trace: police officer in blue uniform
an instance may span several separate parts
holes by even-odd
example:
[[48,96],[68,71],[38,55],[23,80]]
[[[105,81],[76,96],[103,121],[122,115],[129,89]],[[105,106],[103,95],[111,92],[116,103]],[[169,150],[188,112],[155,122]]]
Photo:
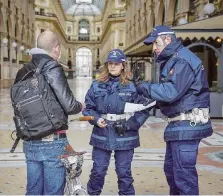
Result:
[[138,129],[140,128],[149,116],[149,109],[133,113],[135,114],[124,113],[125,104],[126,102],[135,103],[144,103],[145,99],[141,97],[136,93],[136,89],[133,83],[128,80],[126,68],[126,57],[122,50],[117,49],[113,49],[108,55],[104,68],[97,80],[93,82],[85,97],[86,108],[83,112],[83,115],[90,115],[95,117],[95,119],[89,122],[94,125],[90,141],[90,143],[93,147],[92,156],[93,162],[93,166],[88,184],[87,185],[88,194],[93,195],[100,195],[104,184],[105,177],[110,161],[112,151],[114,151],[115,164],[118,181],[119,195],[134,195],[135,191],[133,185],[133,178],[131,172],[131,163],[133,158],[134,148],[140,146]]
[[211,122],[209,118],[210,97],[209,92],[209,88],[204,69],[201,60],[193,53],[182,45],[181,41],[176,38],[174,31],[167,26],[162,25],[155,27],[150,35],[145,39],[144,44],[148,45],[153,44],[153,50],[157,56],[156,62],[160,65],[160,83],[141,82],[137,87],[138,93],[150,98],[155,99],[160,110],[166,117],[168,124],[165,130],[164,137],[166,144],[166,152],[164,166],[164,170],[170,189],[170,194],[173,195],[199,195],[198,178],[196,164],[199,144],[201,139],[210,136],[213,132]]

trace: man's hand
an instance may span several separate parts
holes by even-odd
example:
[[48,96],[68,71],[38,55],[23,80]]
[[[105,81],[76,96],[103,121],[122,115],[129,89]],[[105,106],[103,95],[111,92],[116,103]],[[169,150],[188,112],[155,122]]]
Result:
[[107,125],[104,119],[103,118],[99,118],[97,122],[97,125],[101,128],[105,128]]
[[80,104],[82,104],[82,110],[80,111],[82,111],[86,108],[86,104],[84,102]]

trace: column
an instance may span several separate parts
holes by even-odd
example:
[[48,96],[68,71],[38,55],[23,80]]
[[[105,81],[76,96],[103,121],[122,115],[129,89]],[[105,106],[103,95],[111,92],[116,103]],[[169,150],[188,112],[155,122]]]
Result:
[[9,58],[8,53],[8,46],[9,42],[8,44],[9,40],[8,41],[7,36],[3,36],[1,42],[2,40],[3,51],[3,61],[6,61],[4,59],[8,59]]
[[184,0],[182,1],[183,0],[179,1],[179,9],[177,14],[177,18],[178,24],[182,25],[183,24],[187,23],[188,21],[188,14],[190,5],[190,1],[188,0]]
[[196,19],[196,20],[200,20],[203,19],[205,14],[203,9],[204,7],[204,1],[200,0],[195,0],[194,5],[195,3],[195,13],[197,13],[196,17],[195,15]]
[[208,69],[209,71],[208,67],[208,63],[209,53],[206,46],[205,47],[204,45],[203,50],[204,48],[203,53],[204,51],[203,56],[204,54],[203,59],[203,65],[205,70],[207,70],[206,73],[207,79],[208,77],[209,72]]
[[117,48],[118,47],[119,35],[119,29],[116,29],[114,32],[114,40],[115,44],[114,42],[114,48]]
[[75,79],[77,74],[76,59],[76,52],[75,48],[72,48],[72,59],[73,65],[74,75]]
[[73,23],[74,35],[72,36],[74,40],[78,40],[79,34],[79,25],[77,21],[75,20]]
[[17,58],[17,44],[15,40],[13,40],[11,45],[12,47],[12,69],[11,78],[14,79],[17,73],[19,68],[17,62],[18,61]]
[[0,43],[1,51],[0,49],[1,54],[0,52],[1,58],[0,57],[1,62],[0,60],[0,67],[1,65],[0,70],[0,75],[1,73],[0,78],[1,79],[3,79],[3,51],[4,53],[3,48],[4,50],[2,41],[3,37],[1,33],[0,35]]
[[18,50],[18,54],[17,52],[18,57],[17,57],[19,61],[19,66],[21,67],[19,67],[20,69],[23,65],[23,52],[25,48],[24,47],[22,44],[22,42],[18,48],[20,48]]
[[9,77],[9,65],[10,67],[9,63],[10,59],[9,60],[8,49],[9,41],[6,35],[2,35],[1,43],[2,45],[2,79],[8,79]]
[[14,48],[12,48],[12,40],[10,39],[8,44],[9,50],[9,79],[12,79],[13,78],[13,74],[12,71],[13,73],[12,69],[13,70],[12,66],[13,52]]
[[[12,49],[12,55],[11,53],[12,56],[12,60],[16,60],[16,50],[17,44],[15,40],[12,40],[12,45],[11,43]],[[15,63],[14,61],[13,63]]]

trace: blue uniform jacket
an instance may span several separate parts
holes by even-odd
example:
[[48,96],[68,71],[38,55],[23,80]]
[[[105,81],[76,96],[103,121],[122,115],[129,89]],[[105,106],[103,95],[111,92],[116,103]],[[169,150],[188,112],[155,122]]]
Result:
[[83,112],[83,115],[88,116],[86,115],[95,116],[95,120],[89,121],[92,125],[94,125],[90,141],[90,145],[103,149],[108,150],[126,150],[135,148],[140,146],[138,129],[140,128],[149,116],[149,109],[143,111],[137,112],[126,122],[126,132],[123,136],[119,136],[116,132],[113,126],[114,122],[110,121],[107,121],[107,127],[101,128],[97,126],[97,121],[101,116],[103,114],[123,114],[125,105],[126,102],[137,103],[143,103],[143,99],[136,93],[136,89],[133,83],[131,82],[127,85],[121,85],[118,78],[113,78],[111,77],[109,82],[104,83],[99,83],[96,81],[93,82],[85,97],[86,108]]
[[[157,100],[157,104],[159,108],[164,115],[168,117],[173,117],[178,115],[181,113],[185,113],[189,112],[194,108],[205,108],[210,107],[210,100],[209,87],[207,81],[205,72],[201,61],[196,55],[186,48],[182,46],[181,41],[177,39],[175,39],[165,48],[157,58],[157,62],[160,66],[160,83],[150,83],[146,82],[141,84],[137,87],[137,90],[147,97]],[[165,131],[164,137],[165,141],[173,140],[177,140],[200,139],[211,135],[213,131],[210,120],[207,124],[198,123],[194,128],[190,126],[189,121],[176,121],[168,124]]]

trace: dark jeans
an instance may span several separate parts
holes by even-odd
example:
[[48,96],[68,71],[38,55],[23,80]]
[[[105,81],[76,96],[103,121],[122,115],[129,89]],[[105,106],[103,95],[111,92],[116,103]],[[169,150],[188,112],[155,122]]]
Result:
[[64,167],[58,156],[65,153],[65,147],[68,143],[67,138],[62,139],[57,140],[50,142],[37,140],[35,141],[24,141],[23,149],[26,157],[27,169],[27,190],[26,195],[64,195],[65,179],[66,175]]
[[[88,184],[87,185],[88,194],[91,195],[100,195],[101,192],[104,184],[105,178],[110,161],[110,159],[112,151],[108,151],[94,147],[92,152],[93,166]],[[133,148],[132,150],[119,150],[115,151],[115,156],[114,154],[115,162],[116,172],[118,179],[119,196],[120,195],[134,195],[135,191],[133,185],[133,180],[131,172],[131,164],[134,152]]]
[[179,141],[170,141],[166,142],[166,152],[164,166],[164,170],[166,177],[168,183],[170,188],[170,195],[198,195],[199,193],[198,178],[196,167],[197,156],[198,152],[198,148],[200,141],[201,140],[181,140]]

